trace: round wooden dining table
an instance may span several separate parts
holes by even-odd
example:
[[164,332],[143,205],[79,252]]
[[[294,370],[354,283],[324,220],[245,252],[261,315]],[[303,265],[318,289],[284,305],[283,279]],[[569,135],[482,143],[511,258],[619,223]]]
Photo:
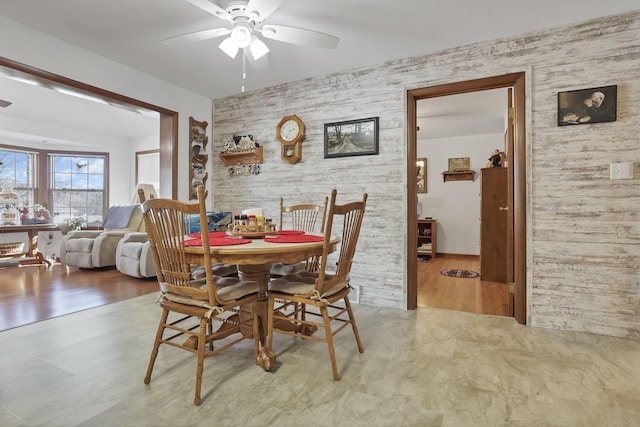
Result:
[[[218,246],[210,246],[210,253],[213,262],[220,262],[237,265],[240,279],[256,281],[259,285],[258,315],[259,319],[259,336],[260,348],[256,363],[264,369],[269,370],[273,367],[275,360],[275,355],[267,349],[266,341],[268,312],[269,308],[267,291],[270,278],[272,262],[294,263],[304,261],[312,257],[322,256],[324,241],[296,243],[274,243],[266,241],[262,238],[256,238],[245,244]],[[199,246],[191,246],[184,249],[191,263],[202,265],[203,261],[203,248]],[[329,243],[329,252],[334,252],[340,240],[338,237],[332,237]]]

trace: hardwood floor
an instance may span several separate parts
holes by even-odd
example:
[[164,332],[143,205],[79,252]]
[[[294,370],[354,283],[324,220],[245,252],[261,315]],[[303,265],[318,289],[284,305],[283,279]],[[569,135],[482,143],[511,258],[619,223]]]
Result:
[[[7,267],[0,267],[0,331],[51,318],[127,299],[158,291],[157,279],[138,279],[125,275],[114,269],[98,270],[82,270],[55,263],[52,267],[39,266]],[[466,269],[480,272],[479,257],[444,255],[431,260],[426,263],[418,262],[418,306],[504,316],[510,316],[509,311],[507,284],[482,281],[478,279],[454,278],[441,275],[440,271],[446,269]]]
[[138,279],[125,275],[114,269],[98,270],[82,270],[57,263],[50,267],[40,266],[0,267],[0,331],[58,316],[80,311],[158,291],[157,279]]
[[507,284],[484,281],[479,278],[455,278],[442,275],[441,271],[447,269],[463,269],[475,271],[481,273],[479,256],[441,255],[426,262],[418,262],[418,293],[417,298],[419,307],[441,308],[460,311],[503,316],[512,316],[509,312],[509,298]]

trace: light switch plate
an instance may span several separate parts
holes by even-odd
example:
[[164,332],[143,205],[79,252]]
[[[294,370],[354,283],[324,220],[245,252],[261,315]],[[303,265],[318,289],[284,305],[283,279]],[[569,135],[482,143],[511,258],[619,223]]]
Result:
[[629,179],[633,179],[633,168],[634,164],[631,162],[626,162],[622,163],[610,163],[610,180]]

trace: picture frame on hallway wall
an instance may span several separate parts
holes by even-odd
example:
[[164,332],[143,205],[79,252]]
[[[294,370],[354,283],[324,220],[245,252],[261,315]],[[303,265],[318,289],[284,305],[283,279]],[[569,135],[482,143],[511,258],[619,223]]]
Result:
[[612,122],[617,120],[617,85],[607,86],[576,90],[562,92],[558,92],[557,109],[557,122],[558,126],[565,126],[607,122]]
[[427,193],[427,158],[416,158],[417,182],[417,193]]
[[379,117],[372,117],[363,119],[330,123],[324,124],[324,158],[345,157],[351,156],[374,155],[379,155],[379,142],[378,137],[379,121]]

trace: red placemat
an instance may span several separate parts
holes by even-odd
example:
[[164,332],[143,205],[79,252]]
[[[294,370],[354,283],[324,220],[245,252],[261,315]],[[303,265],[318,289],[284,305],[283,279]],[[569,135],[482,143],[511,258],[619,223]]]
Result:
[[[225,231],[212,231],[208,233],[210,239],[224,237],[227,235]],[[197,233],[191,233],[187,236],[199,239],[201,238],[201,233],[199,232],[195,232]]]
[[324,241],[324,236],[309,235],[303,234],[301,235],[287,235],[272,237],[265,237],[264,240],[265,242],[278,243],[296,243],[315,242],[319,242]]
[[304,231],[296,230],[281,230],[276,232],[277,235],[301,235],[306,233]]
[[[210,246],[216,246],[237,245],[251,243],[252,239],[243,239],[229,238],[223,237],[225,238],[214,238],[210,239]],[[192,247],[193,246],[202,246],[202,242],[201,239],[191,239],[184,242],[184,246]]]

